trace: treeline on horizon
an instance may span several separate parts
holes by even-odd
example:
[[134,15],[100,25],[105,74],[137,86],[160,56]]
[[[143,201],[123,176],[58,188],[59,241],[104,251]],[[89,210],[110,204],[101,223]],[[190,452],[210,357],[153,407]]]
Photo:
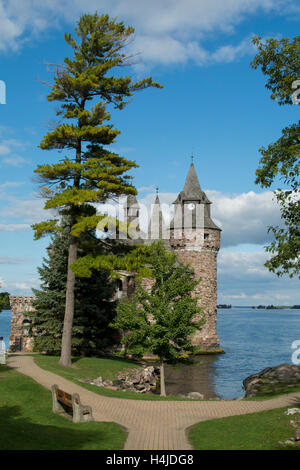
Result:
[[282,306],[266,305],[268,306],[262,305],[257,305],[259,306],[254,306],[251,308],[260,309],[300,309],[300,305],[286,306]]
[[292,306],[280,306],[268,305],[248,306],[233,306],[230,304],[218,304],[217,307],[219,309],[224,309],[239,308],[243,308],[262,309],[300,309],[300,303],[298,306],[297,304]]

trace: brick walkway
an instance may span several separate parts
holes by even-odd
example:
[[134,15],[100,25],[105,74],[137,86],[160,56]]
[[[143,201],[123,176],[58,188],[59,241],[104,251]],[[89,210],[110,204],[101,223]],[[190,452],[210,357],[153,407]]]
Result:
[[13,354],[8,357],[7,365],[28,376],[48,389],[55,383],[61,388],[70,393],[78,392],[83,404],[92,406],[94,419],[98,421],[115,422],[126,428],[128,432],[128,436],[124,449],[129,450],[192,450],[187,438],[186,429],[195,423],[212,419],[257,412],[288,406],[293,406],[300,401],[300,393],[291,394],[263,401],[238,401],[234,400],[224,401],[156,401],[132,400],[106,397],[89,391],[57,375],[40,368],[35,364],[33,357],[20,354]]

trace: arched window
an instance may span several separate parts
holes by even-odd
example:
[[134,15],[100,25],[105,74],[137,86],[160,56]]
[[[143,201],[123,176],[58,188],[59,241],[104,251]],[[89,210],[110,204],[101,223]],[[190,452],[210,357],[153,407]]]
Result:
[[123,296],[123,283],[121,279],[117,279],[117,283],[116,296],[117,299],[121,299]]
[[28,335],[29,333],[30,328],[32,323],[32,321],[28,319],[24,319],[22,323],[22,326],[24,335]]

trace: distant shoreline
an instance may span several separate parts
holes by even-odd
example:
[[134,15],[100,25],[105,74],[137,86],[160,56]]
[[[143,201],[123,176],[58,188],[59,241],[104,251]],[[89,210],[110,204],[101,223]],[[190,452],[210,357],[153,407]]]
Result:
[[218,305],[217,308],[220,309],[226,309],[241,308],[245,308],[259,310],[300,310],[300,305],[288,306],[278,306],[270,305],[264,306],[266,305],[252,306],[246,306]]

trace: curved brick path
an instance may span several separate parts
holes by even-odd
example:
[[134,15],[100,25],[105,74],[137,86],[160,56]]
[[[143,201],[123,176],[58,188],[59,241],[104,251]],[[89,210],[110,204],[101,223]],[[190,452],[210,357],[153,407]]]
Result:
[[132,400],[106,397],[89,391],[67,380],[62,377],[40,368],[35,363],[33,357],[20,354],[11,354],[8,359],[7,365],[30,377],[48,389],[55,383],[70,393],[78,392],[83,404],[92,406],[95,421],[102,421],[115,422],[126,428],[128,432],[128,436],[124,449],[129,450],[191,450],[192,448],[187,439],[186,430],[189,426],[201,421],[255,412],[299,404],[300,393],[291,394],[263,401],[237,401],[233,400],[225,401],[156,401]]

